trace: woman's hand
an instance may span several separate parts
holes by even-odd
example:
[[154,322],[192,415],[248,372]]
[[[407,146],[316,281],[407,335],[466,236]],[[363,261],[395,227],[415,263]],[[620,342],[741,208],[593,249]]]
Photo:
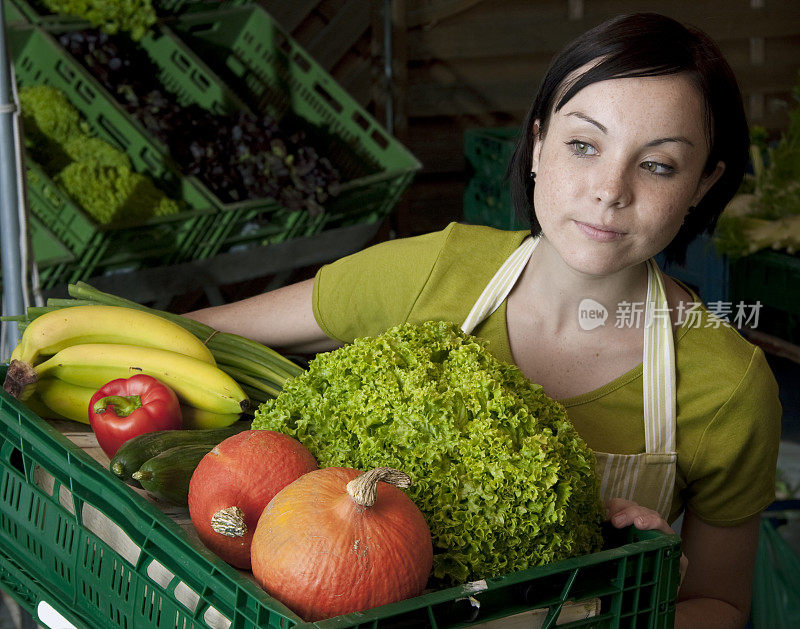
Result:
[[[619,498],[613,498],[605,503],[607,518],[615,528],[622,528],[632,525],[641,530],[657,530],[667,534],[675,534],[674,530],[661,516],[658,512],[642,506],[635,502]],[[680,561],[680,583],[682,583],[688,567],[688,558],[682,553]]]
[[613,498],[605,503],[607,519],[617,528],[622,528],[632,525],[641,530],[658,530],[666,534],[674,534],[675,532],[667,522],[656,511],[642,506],[635,502],[619,498]]

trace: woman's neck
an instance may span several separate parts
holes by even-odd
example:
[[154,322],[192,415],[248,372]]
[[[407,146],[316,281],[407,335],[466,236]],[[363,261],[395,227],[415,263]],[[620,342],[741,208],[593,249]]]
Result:
[[611,275],[601,276],[588,275],[569,267],[543,235],[518,283],[519,291],[524,291],[524,295],[520,295],[539,316],[539,320],[544,328],[554,333],[585,329],[582,325],[591,325],[591,318],[602,316],[603,306],[607,315],[604,327],[613,329],[618,308],[623,304],[644,304],[647,290],[647,268],[645,263],[624,269]]

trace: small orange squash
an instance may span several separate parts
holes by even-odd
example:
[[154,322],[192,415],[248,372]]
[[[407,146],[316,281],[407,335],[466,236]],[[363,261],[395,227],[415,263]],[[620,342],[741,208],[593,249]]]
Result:
[[286,605],[306,621],[315,621],[398,601],[420,594],[424,589],[432,567],[433,551],[429,528],[422,514],[410,498],[397,487],[410,487],[410,478],[402,472],[388,468],[377,468],[364,474],[354,469],[330,467],[309,472],[280,491],[264,510],[258,522],[251,546],[251,563],[254,576],[263,589]]
[[226,562],[238,568],[250,569],[250,544],[261,513],[272,498],[283,488],[304,474],[318,467],[315,458],[300,442],[289,436],[275,431],[261,430],[248,430],[227,438],[205,455],[194,471],[189,484],[188,505],[191,519],[200,540],[211,550]]

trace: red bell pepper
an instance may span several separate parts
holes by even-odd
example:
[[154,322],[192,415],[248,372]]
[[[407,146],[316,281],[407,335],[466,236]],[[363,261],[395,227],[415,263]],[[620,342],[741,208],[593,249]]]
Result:
[[180,429],[182,425],[181,409],[176,395],[172,389],[155,378],[145,374],[137,374],[127,379],[123,378],[111,381],[98,390],[92,397],[88,409],[90,424],[103,451],[111,458],[123,443],[140,434],[164,430]]

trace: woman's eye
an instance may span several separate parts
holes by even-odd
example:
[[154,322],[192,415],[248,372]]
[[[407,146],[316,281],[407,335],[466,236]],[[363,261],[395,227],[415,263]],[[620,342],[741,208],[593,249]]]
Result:
[[669,175],[673,173],[674,169],[670,166],[658,162],[652,161],[646,161],[642,163],[642,167],[646,170],[654,174],[659,175]]
[[571,147],[571,148],[574,153],[578,155],[593,155],[597,153],[596,149],[589,143],[583,142],[577,140],[573,140],[566,143]]

